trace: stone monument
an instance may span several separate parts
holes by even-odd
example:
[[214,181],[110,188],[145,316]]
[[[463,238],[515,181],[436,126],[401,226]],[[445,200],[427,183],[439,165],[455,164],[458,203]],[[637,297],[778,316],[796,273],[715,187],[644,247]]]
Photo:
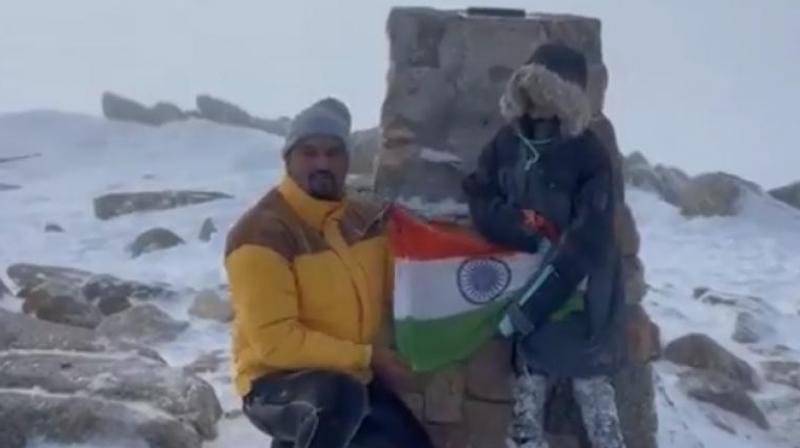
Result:
[[[523,64],[540,44],[558,42],[580,50],[589,62],[589,91],[595,115],[593,128],[615,160],[615,193],[624,201],[622,161],[611,122],[603,114],[603,103],[608,77],[602,56],[601,23],[598,19],[567,15],[533,14],[522,11],[481,9],[461,11],[444,11],[425,8],[395,8],[389,18],[390,63],[387,91],[381,115],[382,143],[375,174],[374,187],[377,194],[401,202],[427,216],[465,222],[466,206],[459,186],[465,173],[471,171],[481,150],[502,124],[497,103],[504,86],[515,68]],[[428,427],[440,448],[502,448],[511,409],[509,378],[510,349],[504,340],[492,340],[473,358],[456,367],[419,376],[417,388],[405,396],[409,404]],[[643,266],[639,259],[639,237],[632,214],[625,205],[616,218],[617,236],[623,249],[627,299],[629,365],[614,378],[625,437],[629,448],[656,448],[657,418],[655,408],[651,361],[660,355],[659,331],[640,304],[646,292]],[[569,383],[557,383],[548,402],[547,426],[553,448],[588,446]]]

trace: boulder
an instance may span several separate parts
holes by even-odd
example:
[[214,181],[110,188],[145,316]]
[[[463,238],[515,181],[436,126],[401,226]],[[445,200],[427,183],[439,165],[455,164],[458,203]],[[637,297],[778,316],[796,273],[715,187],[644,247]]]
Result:
[[679,385],[691,398],[703,402],[709,403],[723,410],[734,413],[751,421],[763,430],[768,430],[770,426],[763,412],[738,382],[732,380],[727,376],[719,372],[704,370],[690,370],[680,374]]
[[209,373],[219,371],[222,366],[230,361],[230,358],[227,351],[219,350],[214,350],[216,351],[201,354],[191,363],[183,367],[184,372],[192,374]]
[[635,152],[624,159],[624,174],[626,183],[634,187],[653,192],[666,202],[676,206],[680,204],[680,199],[683,192],[690,180],[689,176],[679,169],[660,165],[652,166],[640,152]]
[[198,237],[200,241],[207,242],[211,241],[214,234],[218,232],[218,230],[214,222],[211,218],[207,218],[203,223],[200,230]]
[[135,258],[147,253],[158,251],[185,244],[185,241],[170,230],[162,228],[153,228],[141,234],[130,244],[128,248],[133,258]]
[[13,184],[1,183],[0,184],[0,192],[7,191],[11,191],[21,189],[21,186]]
[[222,410],[213,389],[208,383],[179,369],[168,367],[158,354],[142,346],[109,339],[91,330],[46,322],[0,309],[0,447],[24,447],[41,437],[63,444],[78,444],[96,440],[104,440],[103,446],[118,446],[122,443],[140,442],[140,446],[172,448],[200,448],[202,441],[216,437],[216,425]]
[[189,309],[189,315],[208,320],[212,320],[225,323],[232,321],[233,317],[233,309],[229,300],[223,299],[216,291],[210,290],[205,290],[198,293],[192,305]]
[[44,291],[38,291],[28,296],[23,305],[23,311],[34,315],[39,319],[51,322],[80,327],[92,329],[96,328],[103,319],[103,315],[97,308],[90,304],[68,295],[61,295],[51,296]]
[[131,99],[109,92],[105,92],[102,97],[102,105],[103,113],[106,118],[111,120],[132,122],[152,126],[160,126],[172,122],[186,119],[186,115],[176,106],[172,104],[163,102],[151,107],[146,106]]
[[149,345],[173,341],[184,331],[188,328],[189,322],[177,321],[159,308],[151,304],[136,306],[108,317],[97,327],[98,334],[108,337],[113,340]]
[[669,343],[664,350],[664,355],[666,359],[676,364],[683,365],[699,369],[708,370],[728,379],[742,388],[748,390],[758,390],[760,382],[756,371],[745,361],[731,353],[707,335],[695,333],[679,338]]
[[141,356],[154,360],[163,364],[164,362],[158,354],[145,346],[101,337],[95,332],[88,329],[64,325],[40,320],[27,316],[10,312],[0,308],[0,352],[5,350],[28,351],[54,350],[59,351],[71,351],[93,353],[116,351],[134,352]]
[[770,196],[791,206],[800,209],[800,182],[795,182],[795,183],[778,188],[773,189],[768,192]]
[[4,298],[6,296],[13,296],[13,294],[11,290],[4,284],[2,278],[0,278],[0,299]]
[[744,195],[749,193],[761,195],[761,190],[758,185],[730,174],[718,172],[699,175],[690,180],[684,189],[679,202],[682,214],[688,217],[734,216],[739,212],[740,202]]
[[229,199],[233,197],[224,193],[200,191],[169,191],[135,192],[109,193],[94,199],[94,209],[96,217],[102,220],[106,220],[127,214],[166,210],[223,199]]
[[44,229],[46,233],[63,233],[64,231],[63,227],[57,224],[53,223],[47,223]]
[[252,128],[280,136],[286,136],[292,121],[287,118],[282,118],[275,120],[271,120],[252,116],[252,115],[242,108],[228,101],[224,100],[208,95],[199,95],[196,99],[196,104],[198,111],[198,117],[204,119],[222,124]]
[[100,298],[97,302],[97,307],[101,313],[105,316],[113,315],[131,308],[132,305],[129,299],[125,296],[107,296]]
[[176,293],[169,285],[161,283],[146,283],[122,279],[106,274],[96,274],[83,270],[65,267],[19,263],[10,266],[7,270],[8,275],[20,289],[19,296],[25,298],[37,291],[43,291],[50,296],[63,295],[68,295],[75,298],[82,298],[93,304],[104,299],[120,301],[124,299],[133,298],[143,300],[173,297]]
[[734,341],[745,344],[752,343],[757,343],[776,334],[775,330],[767,320],[762,316],[758,316],[750,312],[745,311],[738,313],[732,337]]
[[800,390],[800,362],[792,361],[779,361],[768,361],[762,363],[766,380],[774,383],[781,384]]

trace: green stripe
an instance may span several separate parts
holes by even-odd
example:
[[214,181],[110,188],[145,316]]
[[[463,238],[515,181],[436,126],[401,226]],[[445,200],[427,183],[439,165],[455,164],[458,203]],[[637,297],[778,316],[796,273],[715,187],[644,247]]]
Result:
[[494,335],[504,314],[507,301],[500,301],[488,305],[480,309],[444,318],[421,320],[410,318],[398,320],[395,327],[397,347],[400,353],[409,363],[414,371],[431,371],[467,359],[485,342]]
[[[398,320],[395,326],[397,349],[415,371],[427,371],[436,370],[469,358],[488,340],[496,333],[499,324],[505,314],[506,305],[511,302],[506,299],[488,305],[480,309],[444,318],[423,320],[411,318]],[[550,317],[550,321],[559,321],[574,313],[584,311],[584,298],[582,293],[576,293],[556,312]]]

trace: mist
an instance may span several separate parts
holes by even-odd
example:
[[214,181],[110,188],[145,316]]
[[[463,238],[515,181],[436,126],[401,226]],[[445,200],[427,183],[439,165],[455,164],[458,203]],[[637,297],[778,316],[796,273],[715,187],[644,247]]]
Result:
[[[427,5],[445,9],[476,5],[465,1],[423,1],[353,0],[340,4],[323,0],[298,2],[253,0],[219,1],[204,0],[136,1],[117,0],[29,1],[0,0],[0,113],[36,109],[53,109],[100,115],[100,94],[108,89],[146,102],[169,100],[188,108],[200,92],[227,98],[264,117],[290,115],[313,100],[326,95],[339,96],[351,106],[357,128],[378,124],[389,54],[384,26],[391,7],[402,5]],[[691,173],[725,170],[771,187],[800,179],[800,149],[792,132],[796,121],[793,106],[800,104],[800,3],[793,0],[747,1],[632,0],[601,2],[594,0],[482,1],[481,5],[518,7],[547,12],[567,12],[597,17],[603,20],[604,53],[611,75],[606,110],[616,126],[623,152],[640,151],[653,161],[678,166]]]

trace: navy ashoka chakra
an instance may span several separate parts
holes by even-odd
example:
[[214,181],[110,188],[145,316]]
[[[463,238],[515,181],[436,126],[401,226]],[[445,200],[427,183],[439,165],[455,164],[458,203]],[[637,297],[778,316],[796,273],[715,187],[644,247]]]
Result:
[[473,258],[463,262],[457,271],[457,284],[460,292],[465,299],[472,304],[481,305],[492,302],[505,292],[511,281],[511,269],[505,262],[495,258]]

